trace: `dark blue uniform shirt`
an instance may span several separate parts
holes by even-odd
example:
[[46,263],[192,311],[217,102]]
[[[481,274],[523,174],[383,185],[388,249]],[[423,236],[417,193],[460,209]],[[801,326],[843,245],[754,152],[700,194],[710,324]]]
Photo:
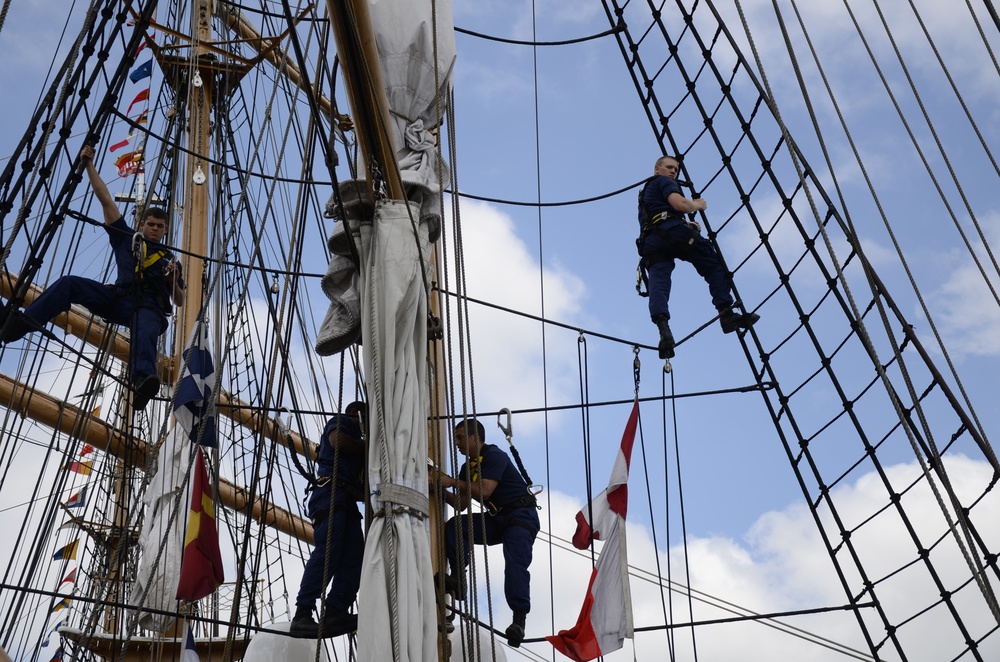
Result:
[[[459,478],[467,482],[476,483],[481,479],[486,479],[499,481],[489,500],[499,509],[519,502],[522,498],[528,496],[527,484],[510,458],[503,450],[492,444],[487,444],[482,447],[479,461],[467,461],[462,467],[459,473]],[[478,476],[475,471],[477,463],[479,471]]]
[[[365,461],[365,454],[346,452],[342,448],[337,458],[336,450],[330,442],[330,434],[336,430],[339,420],[341,433],[359,441],[363,438],[357,418],[335,415],[330,418],[323,431],[317,461],[317,476],[331,479],[323,485],[313,488],[309,501],[308,513],[311,518],[326,514],[329,510],[331,494],[334,493],[333,484],[337,483],[334,499],[335,506],[363,500]],[[337,475],[334,479],[334,469],[335,459],[337,459]]]
[[641,228],[656,215],[665,211],[669,217],[675,217],[658,222],[658,226],[666,229],[673,226],[684,223],[683,213],[671,207],[667,200],[672,193],[682,194],[680,187],[674,179],[661,175],[655,175],[643,189],[642,199],[648,216],[644,219],[640,209],[638,221]]
[[[143,305],[152,307],[167,315],[172,314],[171,299],[173,289],[165,273],[166,267],[175,256],[160,243],[147,242],[147,256],[151,256],[160,251],[164,254],[143,270],[142,276],[143,288]],[[105,226],[114,255],[117,267],[116,286],[130,292],[136,273],[136,262],[132,247],[133,231],[122,217],[113,223]],[[178,277],[181,276],[178,264]]]

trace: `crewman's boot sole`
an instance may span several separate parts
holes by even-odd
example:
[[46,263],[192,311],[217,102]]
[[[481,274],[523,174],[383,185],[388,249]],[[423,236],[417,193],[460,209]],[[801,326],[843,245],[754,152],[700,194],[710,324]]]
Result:
[[720,311],[719,321],[724,334],[728,334],[740,329],[748,329],[756,323],[760,318],[756,313],[748,313],[742,314],[735,311],[730,308]]

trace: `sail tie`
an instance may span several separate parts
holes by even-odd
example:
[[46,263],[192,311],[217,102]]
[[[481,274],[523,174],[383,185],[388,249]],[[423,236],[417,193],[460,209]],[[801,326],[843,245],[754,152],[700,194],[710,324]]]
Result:
[[[378,517],[383,517],[387,509],[396,514],[407,513],[421,520],[427,519],[429,512],[429,497],[411,488],[402,485],[390,483],[380,483],[373,492],[378,504],[384,504],[382,509],[374,515]],[[393,508],[390,504],[397,506]]]

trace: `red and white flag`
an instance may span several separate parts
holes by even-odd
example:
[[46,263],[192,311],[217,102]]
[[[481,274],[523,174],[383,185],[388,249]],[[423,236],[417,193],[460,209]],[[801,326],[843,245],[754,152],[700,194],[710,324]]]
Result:
[[638,420],[638,400],[636,399],[625,429],[607,489],[591,501],[588,507],[577,513],[577,529],[573,537],[573,545],[584,550],[596,539],[606,540],[591,576],[581,613],[575,626],[546,638],[556,649],[577,662],[586,662],[621,648],[625,638],[633,638],[633,625],[629,581],[625,527],[628,499],[627,483],[630,459]]

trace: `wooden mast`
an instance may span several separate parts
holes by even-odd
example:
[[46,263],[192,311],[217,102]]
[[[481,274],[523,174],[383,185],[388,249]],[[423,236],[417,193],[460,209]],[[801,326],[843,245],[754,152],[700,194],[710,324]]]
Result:
[[[389,115],[375,37],[366,0],[326,0],[350,105],[360,152],[364,163],[364,176],[368,184],[366,191],[373,192],[376,186],[384,185],[384,194],[392,200],[405,200],[405,194],[399,174]],[[438,440],[443,439],[444,383],[444,361],[443,344],[428,337],[430,344],[428,351],[429,369],[433,372],[428,425],[428,455],[441,467],[441,455]],[[439,540],[442,514],[435,499],[429,499],[430,536],[432,541]],[[428,310],[434,319],[440,319],[440,295],[434,288],[429,294]],[[438,659],[449,659],[447,634],[438,627]],[[431,272],[437,279],[439,271],[436,246],[430,253]],[[437,545],[431,545],[432,565],[437,569],[443,560],[437,558]],[[438,621],[443,622],[444,614],[439,608]],[[372,180],[376,173],[381,181]]]
[[184,305],[177,309],[174,351],[174,380],[181,363],[181,358],[197,318],[204,295],[202,279],[205,269],[205,261],[199,256],[208,255],[208,223],[210,162],[209,158],[211,121],[210,114],[213,102],[215,71],[208,67],[202,76],[201,62],[208,59],[211,51],[206,46],[211,43],[212,2],[200,0],[193,3],[191,56],[188,69],[189,76],[187,98],[188,119],[187,161],[180,247],[184,252],[180,257],[187,286]]

